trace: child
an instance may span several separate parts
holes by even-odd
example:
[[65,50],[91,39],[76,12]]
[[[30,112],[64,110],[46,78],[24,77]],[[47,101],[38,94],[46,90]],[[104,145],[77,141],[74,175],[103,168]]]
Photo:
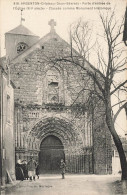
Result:
[[61,169],[62,179],[66,178],[64,177],[65,171],[66,166],[63,159],[61,159],[61,163],[60,167]]
[[33,155],[32,157],[31,155],[30,160],[27,165],[28,167],[28,175],[30,179],[31,182],[33,177],[34,182],[35,180],[35,176],[36,172],[35,174],[36,167],[36,163],[34,159],[33,161]]

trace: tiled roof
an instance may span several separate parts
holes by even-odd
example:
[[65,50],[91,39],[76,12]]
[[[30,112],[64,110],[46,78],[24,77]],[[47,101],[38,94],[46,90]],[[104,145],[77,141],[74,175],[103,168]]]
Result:
[[15,28],[7,32],[9,34],[18,34],[25,35],[36,36],[38,35],[36,35],[29,30],[29,29],[22,25],[20,25]]

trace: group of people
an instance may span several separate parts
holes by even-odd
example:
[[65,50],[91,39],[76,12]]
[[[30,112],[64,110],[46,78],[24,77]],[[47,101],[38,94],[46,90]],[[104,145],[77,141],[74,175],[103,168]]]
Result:
[[[16,165],[16,179],[19,180],[23,180],[21,181],[28,179],[26,180],[30,179],[30,181],[34,180],[35,182],[35,177],[36,175],[39,180],[39,164],[34,160],[32,156],[30,158],[30,162],[29,160],[28,164],[26,160],[23,160],[22,163],[19,159]],[[65,163],[63,159],[61,159],[60,167],[62,176],[62,179],[66,178],[64,177],[66,168],[66,167]]]
[[26,160],[23,160],[22,163],[19,159],[16,165],[16,179],[18,180],[22,180],[22,181],[27,179],[28,181],[28,177],[29,178],[31,182],[33,178],[34,181],[35,179],[36,174],[38,179],[39,179],[39,164],[34,160],[32,156],[31,156],[29,161],[28,164]]

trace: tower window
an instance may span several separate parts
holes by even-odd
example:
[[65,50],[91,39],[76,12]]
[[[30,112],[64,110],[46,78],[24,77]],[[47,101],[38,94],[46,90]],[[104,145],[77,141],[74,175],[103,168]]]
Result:
[[42,46],[42,49],[44,49],[44,46]]
[[17,48],[17,52],[18,54],[22,52],[28,48],[28,45],[26,43],[20,42],[19,44],[18,42]]

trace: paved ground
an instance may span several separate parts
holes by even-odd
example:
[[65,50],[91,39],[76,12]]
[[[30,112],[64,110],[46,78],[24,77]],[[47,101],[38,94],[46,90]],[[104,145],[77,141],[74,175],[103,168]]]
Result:
[[24,180],[26,181],[21,181],[19,184],[14,187],[6,189],[7,190],[2,190],[1,194],[4,195],[8,194],[9,195],[104,195],[127,194],[127,189],[124,182],[123,187],[121,184],[120,180],[120,176],[109,176],[85,175],[66,175],[66,178],[63,180],[60,175],[42,175],[44,176],[40,176],[40,180],[36,179],[36,181],[30,181]]

